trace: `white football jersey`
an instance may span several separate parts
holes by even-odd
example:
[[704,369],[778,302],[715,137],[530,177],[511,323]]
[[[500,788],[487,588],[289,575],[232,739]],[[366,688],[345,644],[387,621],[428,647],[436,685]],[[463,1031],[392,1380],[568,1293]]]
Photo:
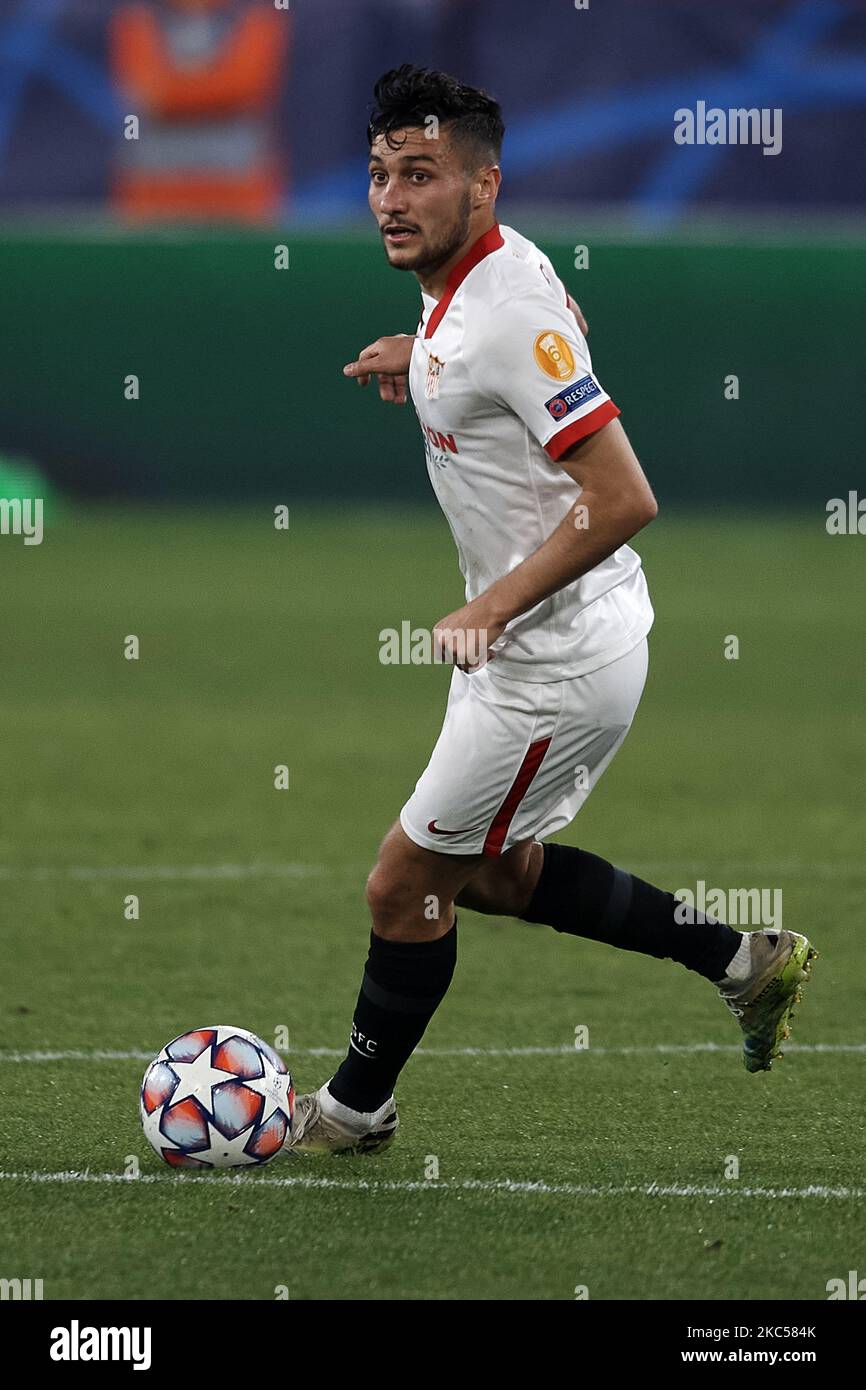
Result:
[[[588,347],[567,304],[567,295],[548,258],[535,245],[511,229],[496,225],[480,238],[450,274],[442,300],[423,295],[423,313],[413,348],[409,385],[424,437],[429,478],[454,535],[468,602],[522,562],[548,538],[580,496],[581,488],[556,461],[574,444],[620,414],[593,374]],[[602,667],[633,649],[651,629],[653,614],[639,556],[625,544],[583,576],[512,621],[494,647],[497,671],[506,678],[543,682],[562,680]]]

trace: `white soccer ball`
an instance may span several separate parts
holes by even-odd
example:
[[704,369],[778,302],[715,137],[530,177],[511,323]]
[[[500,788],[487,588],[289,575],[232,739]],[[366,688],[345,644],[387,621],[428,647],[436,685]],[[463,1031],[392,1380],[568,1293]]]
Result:
[[224,1168],[260,1165],[278,1153],[291,1133],[294,1105],[292,1077],[279,1055],[259,1037],[244,1029],[227,1026],[212,1026],[188,1031],[169,1042],[148,1066],[141,1085],[140,1106],[144,1133],[156,1153],[170,1166],[191,1169]]

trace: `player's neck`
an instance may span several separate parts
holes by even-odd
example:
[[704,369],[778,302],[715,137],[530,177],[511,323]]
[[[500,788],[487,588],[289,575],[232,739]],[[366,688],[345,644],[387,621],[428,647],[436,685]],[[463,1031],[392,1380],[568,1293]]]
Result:
[[496,215],[487,213],[483,220],[473,224],[465,240],[449,260],[428,275],[417,273],[417,278],[423,292],[439,301],[443,296],[447,288],[448,279],[454,267],[460,263],[477,241],[496,225]]

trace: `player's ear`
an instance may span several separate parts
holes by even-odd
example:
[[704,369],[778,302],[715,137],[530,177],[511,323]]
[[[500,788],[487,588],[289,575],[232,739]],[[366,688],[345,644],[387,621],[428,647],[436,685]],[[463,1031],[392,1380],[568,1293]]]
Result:
[[477,197],[479,206],[495,204],[501,182],[501,171],[498,165],[493,165],[480,170],[477,179]]

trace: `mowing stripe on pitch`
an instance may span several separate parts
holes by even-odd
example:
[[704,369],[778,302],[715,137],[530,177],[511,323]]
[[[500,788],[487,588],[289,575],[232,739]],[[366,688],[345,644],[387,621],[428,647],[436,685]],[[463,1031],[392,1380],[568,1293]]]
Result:
[[54,1172],[0,1171],[0,1181],[33,1183],[82,1184],[126,1186],[195,1184],[241,1186],[250,1191],[258,1187],[329,1189],[351,1192],[390,1193],[430,1192],[557,1196],[591,1198],[642,1196],[646,1197],[795,1199],[858,1200],[866,1195],[864,1189],[818,1185],[802,1187],[742,1187],[732,1182],[723,1185],[705,1185],[650,1183],[646,1184],[598,1185],[536,1181],[464,1179],[439,1181],[342,1179],[301,1176],[252,1176],[214,1172],[203,1174],[141,1174],[136,1178],[114,1173],[67,1170]]
[[[499,1048],[491,1047],[419,1048],[412,1055],[416,1057],[436,1059],[457,1058],[512,1058],[579,1056],[645,1056],[674,1054],[727,1053],[741,1053],[741,1045],[708,1043],[600,1046],[578,1049],[572,1045]],[[0,1063],[36,1063],[70,1061],[150,1061],[157,1055],[157,1048],[150,1051],[138,1050],[83,1049],[16,1051],[0,1051]],[[845,1055],[866,1053],[866,1043],[786,1044],[785,1053]],[[312,1047],[283,1049],[288,1060],[299,1057],[344,1058],[346,1048]]]

